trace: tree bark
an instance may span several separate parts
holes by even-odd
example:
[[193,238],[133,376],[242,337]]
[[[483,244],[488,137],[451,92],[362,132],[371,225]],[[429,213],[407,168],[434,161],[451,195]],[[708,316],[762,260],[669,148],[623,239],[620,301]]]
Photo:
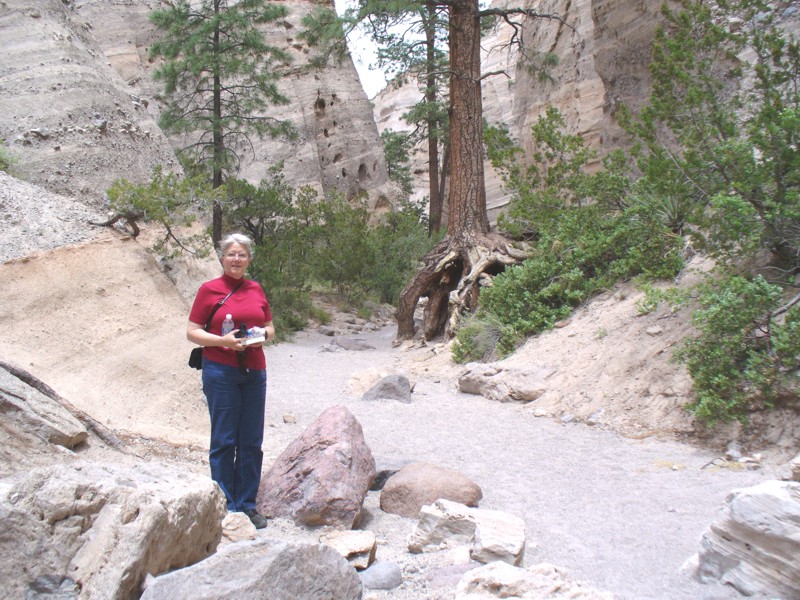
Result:
[[450,89],[450,163],[451,169],[449,198],[448,235],[458,244],[489,232],[483,165],[483,126],[480,72],[480,23],[478,14],[479,8],[477,0],[457,0],[450,6],[450,60],[451,66]]

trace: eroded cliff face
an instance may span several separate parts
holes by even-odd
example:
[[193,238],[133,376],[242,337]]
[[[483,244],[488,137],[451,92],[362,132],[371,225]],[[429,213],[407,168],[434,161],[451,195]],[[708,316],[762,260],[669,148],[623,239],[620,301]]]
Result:
[[[26,178],[55,192],[98,201],[113,180],[120,177],[144,182],[156,164],[178,169],[172,150],[185,140],[166,137],[156,125],[162,105],[151,73],[155,66],[147,54],[158,33],[148,19],[149,12],[166,4],[157,1],[127,0],[112,3],[105,0],[10,0],[0,6],[0,44],[6,56],[0,68],[0,133],[20,160],[20,169]],[[318,4],[334,5],[330,2],[299,0],[287,3],[289,17],[264,31],[269,42],[288,51],[295,58],[279,88],[291,100],[287,106],[272,107],[268,116],[291,121],[298,133],[297,140],[254,140],[252,151],[245,151],[239,176],[258,184],[271,166],[283,161],[286,178],[295,185],[311,184],[321,192],[337,191],[350,198],[365,191],[372,209],[381,210],[391,205],[395,189],[388,180],[382,148],[370,105],[351,60],[316,72],[305,68],[314,51],[298,39],[302,17]]]
[[[558,108],[568,123],[569,132],[583,136],[589,144],[601,150],[620,144],[622,133],[614,118],[615,110],[623,103],[635,109],[647,98],[650,84],[649,72],[650,46],[657,23],[660,3],[641,0],[494,0],[492,7],[520,6],[535,9],[540,13],[561,15],[562,20],[527,17],[519,21],[524,25],[521,34],[528,52],[554,53],[560,60],[548,72],[550,79],[543,81],[522,64],[519,51],[508,45],[515,31],[506,23],[499,24],[482,42],[483,102],[484,116],[489,124],[504,124],[528,154],[533,150],[531,127],[550,106]],[[405,126],[398,116],[417,101],[419,96],[415,89],[386,89],[375,99],[375,115],[380,129],[389,128],[401,131]],[[486,163],[487,204],[492,222],[509,201],[498,174]],[[421,180],[415,183],[416,189],[426,190],[425,152],[417,153],[414,167]]]
[[0,66],[0,134],[18,161],[18,169],[23,177],[56,193],[97,201],[114,178],[145,176],[159,163],[171,168],[177,165],[171,148],[144,104],[108,64],[94,34],[94,26],[76,13],[75,7],[58,0],[12,0],[0,4],[0,46],[4,55]]

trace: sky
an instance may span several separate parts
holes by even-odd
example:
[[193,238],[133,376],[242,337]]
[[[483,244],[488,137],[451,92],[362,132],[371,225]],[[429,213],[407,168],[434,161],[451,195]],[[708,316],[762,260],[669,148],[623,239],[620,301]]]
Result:
[[[386,79],[382,71],[378,69],[370,69],[369,65],[375,62],[376,56],[374,44],[357,30],[348,41],[349,49],[367,97],[371,99],[386,86]],[[336,11],[340,14],[354,4],[354,0],[335,0]]]

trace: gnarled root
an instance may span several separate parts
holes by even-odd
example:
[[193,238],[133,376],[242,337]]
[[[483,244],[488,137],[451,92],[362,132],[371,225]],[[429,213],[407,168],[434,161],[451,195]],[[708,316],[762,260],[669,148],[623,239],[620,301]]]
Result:
[[468,311],[473,312],[478,308],[479,287],[491,285],[492,278],[508,266],[517,264],[530,255],[530,250],[522,244],[514,245],[503,237],[495,234],[486,234],[466,240],[457,241],[447,238],[433,248],[423,260],[423,266],[402,292],[396,315],[398,326],[397,340],[412,339],[415,333],[414,312],[420,297],[428,297],[428,303],[424,310],[423,336],[427,341],[443,335],[450,337],[454,333],[461,315]]

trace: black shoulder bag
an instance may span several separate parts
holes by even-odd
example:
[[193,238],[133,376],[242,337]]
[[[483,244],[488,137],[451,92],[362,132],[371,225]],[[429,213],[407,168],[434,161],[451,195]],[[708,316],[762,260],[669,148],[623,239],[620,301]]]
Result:
[[[191,349],[188,364],[191,368],[201,370],[202,368],[202,357],[203,347],[202,346]],[[204,327],[204,331],[208,331],[213,317],[217,311],[227,300],[230,296],[242,286],[244,282],[239,283],[233,290],[222,299],[216,303],[212,310]]]

